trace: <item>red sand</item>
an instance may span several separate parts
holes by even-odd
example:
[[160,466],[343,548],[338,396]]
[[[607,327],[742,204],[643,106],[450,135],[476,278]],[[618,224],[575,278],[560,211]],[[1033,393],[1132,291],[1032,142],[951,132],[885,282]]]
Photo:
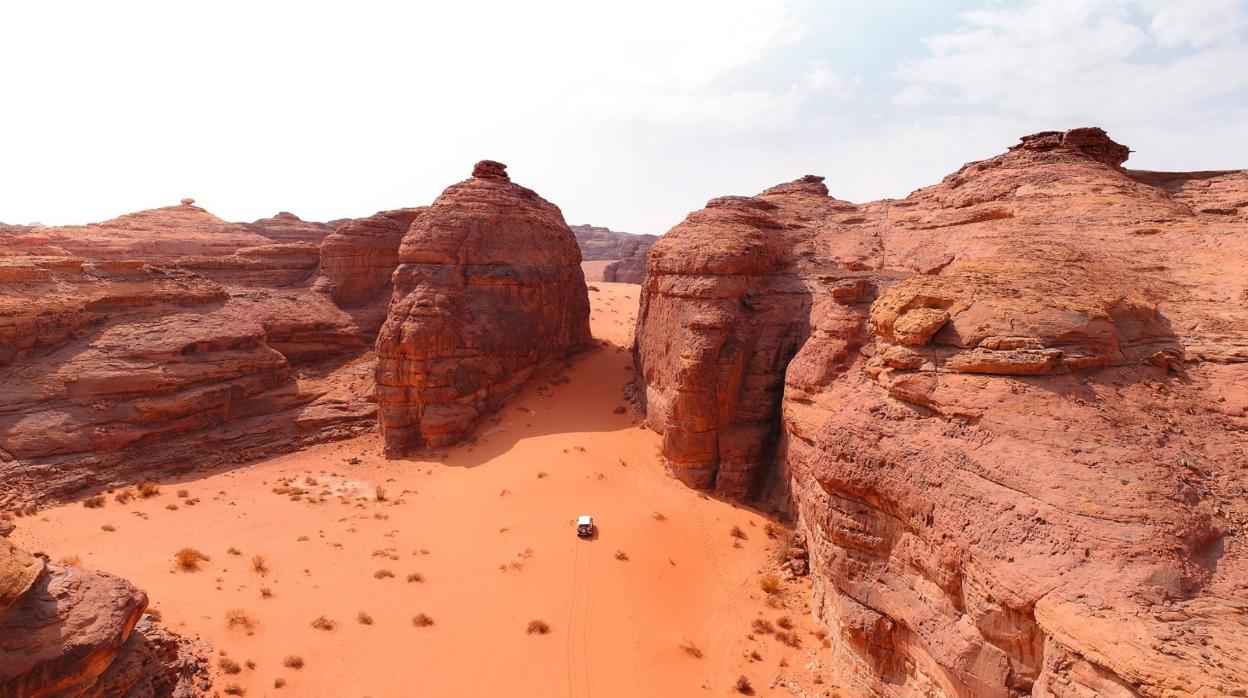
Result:
[[[788,582],[775,598],[765,595],[757,582],[772,563],[776,543],[765,534],[766,518],[698,494],[666,476],[657,458],[658,437],[614,410],[631,375],[629,353],[639,286],[601,283],[591,295],[594,335],[615,345],[577,357],[564,385],[529,385],[492,421],[479,428],[476,443],[449,449],[443,461],[383,460],[377,435],[326,445],[182,482],[162,482],[159,496],[90,509],[74,503],[22,520],[14,540],[55,559],[76,554],[84,566],[122,575],[147,591],[169,627],[199,637],[244,667],[236,676],[217,671],[216,690],[236,683],[250,696],[672,696],[732,694],[737,677],[745,674],[759,694],[790,692],[772,685],[780,676],[819,691],[818,641],[806,609],[807,585]],[[750,636],[752,620],[792,617],[802,648],[789,648],[769,634]],[[195,572],[176,571],[173,555],[188,546],[211,558]],[[600,533],[592,542],[577,539],[571,522],[581,513],[594,514]],[[227,613],[238,608],[254,621],[253,630],[227,626]],[[272,491],[285,479],[307,491],[298,501]],[[549,635],[526,633],[533,619],[549,623]],[[337,623],[333,630],[317,630],[310,624],[321,615]],[[288,654],[305,660],[300,671],[282,666]],[[430,627],[415,627],[412,618],[423,612],[435,621]],[[263,556],[268,572],[262,575],[252,568],[254,555]],[[681,647],[691,642],[704,655],[697,659]],[[748,536],[734,548],[734,525]],[[377,487],[385,487],[386,501],[376,501]]]

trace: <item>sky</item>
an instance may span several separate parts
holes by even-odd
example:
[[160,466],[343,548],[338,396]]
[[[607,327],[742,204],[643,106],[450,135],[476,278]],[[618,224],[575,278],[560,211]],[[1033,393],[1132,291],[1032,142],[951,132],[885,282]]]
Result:
[[569,224],[590,223],[628,232],[661,234],[716,195],[749,194],[808,173],[823,175],[834,197],[855,201],[904,196],[972,161],[996,155],[1028,133],[1097,124],[1133,150],[1129,168],[1194,170],[1248,168],[1248,0],[1046,0],[1006,1],[794,0],[552,0],[452,2],[150,2],[84,2],[15,2],[0,4],[0,222],[58,224],[97,221],[189,197],[226,220],[250,221],[285,209],[311,221],[366,216],[375,211],[430,203],[446,186],[466,178],[480,158],[507,162],[512,178],[560,206]]

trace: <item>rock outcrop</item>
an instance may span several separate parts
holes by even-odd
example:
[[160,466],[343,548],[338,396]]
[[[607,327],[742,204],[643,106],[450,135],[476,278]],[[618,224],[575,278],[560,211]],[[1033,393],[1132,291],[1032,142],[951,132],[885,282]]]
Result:
[[314,289],[321,254],[311,242],[274,242],[245,225],[227,223],[190,204],[136,213],[96,225],[11,229],[0,235],[0,453],[0,510],[39,500],[63,499],[88,489],[132,484],[136,479],[242,461],[317,441],[357,434],[374,426],[372,343],[386,311],[384,297],[369,306],[344,307]]
[[398,265],[399,246],[412,223],[427,207],[381,212],[369,218],[347,222],[325,238],[320,248],[320,268],[328,283],[327,289],[337,304],[344,306],[357,306],[375,299],[380,295],[389,298],[391,276]]
[[587,225],[578,225],[571,228],[575,234],[584,261],[611,261],[602,269],[602,281],[640,284],[644,276],[646,256],[650,248],[658,238],[653,235],[637,235],[613,231],[607,228]]
[[194,645],[155,625],[151,618],[144,616],[148,597],[123,580],[109,575],[51,563],[29,554],[0,537],[0,698],[35,698],[56,696],[66,698],[149,698],[176,695],[194,696],[211,686],[206,677],[207,662]]
[[454,442],[467,435],[478,418],[494,410],[544,362],[564,357],[590,344],[588,297],[579,248],[559,209],[530,190],[511,182],[502,164],[484,160],[475,166],[472,178],[447,188],[414,222],[402,241],[389,314],[376,343],[378,408],[387,451],[394,455],[416,445],[438,446]]
[[582,255],[583,261],[602,261],[619,260],[632,256],[638,248],[648,248],[657,240],[657,236],[646,234],[633,234],[611,230],[605,227],[589,225],[570,226]]
[[314,245],[318,245],[339,226],[334,223],[327,223],[304,221],[293,213],[282,211],[271,217],[257,220],[247,225],[251,230],[275,242],[284,243],[310,243]]
[[1096,128],[1030,135],[1004,155],[972,164],[903,200],[854,205],[831,198],[813,176],[753,196],[716,199],[663,237],[649,253],[635,354],[650,426],[663,433],[663,453],[676,477],[735,498],[751,494],[793,512],[805,541],[817,613],[829,629],[832,665],[851,694],[874,696],[1243,696],[1248,680],[1248,557],[1242,550],[1248,509],[1241,484],[1248,448],[1248,232],[1243,213],[1248,172],[1158,173],[1122,169],[1128,151]]

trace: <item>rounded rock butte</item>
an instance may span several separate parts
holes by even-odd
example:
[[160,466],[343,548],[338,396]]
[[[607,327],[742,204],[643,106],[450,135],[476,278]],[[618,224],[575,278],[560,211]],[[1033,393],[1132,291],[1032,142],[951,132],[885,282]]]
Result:
[[389,314],[376,340],[378,413],[387,453],[396,456],[415,446],[441,446],[463,439],[480,417],[495,410],[544,362],[565,357],[590,345],[588,293],[580,265],[581,253],[558,208],[532,191],[511,182],[502,163],[486,160],[476,163],[472,178],[448,188],[414,221],[401,242]]

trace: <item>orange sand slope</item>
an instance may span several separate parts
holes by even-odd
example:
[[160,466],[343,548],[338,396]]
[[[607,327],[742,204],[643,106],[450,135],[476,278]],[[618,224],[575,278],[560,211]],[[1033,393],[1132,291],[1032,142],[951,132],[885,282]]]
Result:
[[[613,344],[578,357],[560,380],[529,385],[467,445],[448,450],[440,460],[383,460],[377,435],[331,444],[183,482],[163,482],[158,496],[91,509],[74,504],[42,512],[14,534],[18,544],[58,557],[78,555],[86,567],[118,573],[147,591],[168,625],[215,646],[216,690],[236,686],[249,696],[654,696],[729,695],[743,674],[758,694],[790,694],[789,684],[833,696],[817,657],[822,645],[804,608],[808,587],[788,581],[771,597],[758,582],[776,563],[767,520],[753,512],[701,496],[665,476],[657,458],[658,437],[615,409],[632,374],[628,352],[639,286],[599,283],[591,295],[594,335]],[[581,513],[593,513],[600,532],[591,542],[575,538],[572,522]],[[173,555],[187,546],[207,555],[197,571],[178,570]],[[784,616],[793,619],[792,635],[751,626],[757,618],[774,624]],[[535,619],[549,624],[549,633],[526,632]],[[302,669],[283,665],[291,655],[303,659]],[[421,613],[433,620],[430,626],[413,623]]]

